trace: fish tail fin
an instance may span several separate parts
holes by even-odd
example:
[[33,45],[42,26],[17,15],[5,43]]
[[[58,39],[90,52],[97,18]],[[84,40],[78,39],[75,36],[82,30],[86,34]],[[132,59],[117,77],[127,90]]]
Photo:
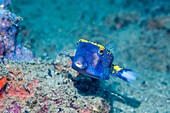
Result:
[[117,65],[113,65],[112,68],[112,73],[113,75],[118,77],[125,81],[130,83],[136,80],[136,73],[133,71],[129,69],[121,68],[121,67]]

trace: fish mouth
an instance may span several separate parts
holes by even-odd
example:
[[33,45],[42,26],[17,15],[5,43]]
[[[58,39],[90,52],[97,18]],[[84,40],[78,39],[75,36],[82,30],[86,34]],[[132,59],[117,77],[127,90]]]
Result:
[[75,58],[74,65],[79,69],[83,69],[87,68],[87,62],[83,56],[78,56]]

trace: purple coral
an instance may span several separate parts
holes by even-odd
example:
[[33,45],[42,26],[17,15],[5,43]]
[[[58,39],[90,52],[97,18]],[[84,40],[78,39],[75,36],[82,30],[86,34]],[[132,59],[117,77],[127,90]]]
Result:
[[8,113],[21,113],[21,111],[22,107],[20,106],[14,101],[13,103],[12,101],[13,107],[8,107],[7,109]]
[[13,102],[14,108],[13,112],[16,113],[21,113],[21,111],[22,107],[21,107],[15,102],[14,104]]
[[0,0],[0,56],[2,56],[8,59],[15,60],[29,60],[33,59],[33,55],[31,51],[24,47],[20,44],[18,43],[16,39],[17,39],[18,30],[19,26],[20,17],[18,17],[13,13],[9,12],[11,11],[6,10],[6,6],[11,2],[8,0],[3,1],[5,0]]
[[13,109],[13,107],[8,107],[7,109],[8,113],[11,113]]

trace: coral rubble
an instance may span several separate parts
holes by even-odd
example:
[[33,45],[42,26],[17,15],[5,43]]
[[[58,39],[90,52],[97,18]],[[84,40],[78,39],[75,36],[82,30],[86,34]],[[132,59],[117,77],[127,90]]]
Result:
[[[25,112],[34,113],[34,112],[41,113],[55,112],[76,113],[98,113],[96,112],[108,113],[110,109],[109,103],[106,100],[99,96],[99,97],[95,96],[95,95],[83,96],[78,90],[83,90],[84,87],[80,87],[77,89],[76,86],[80,83],[82,79],[75,79],[75,72],[71,68],[69,63],[69,59],[62,56],[56,58],[55,62],[49,63],[41,63],[41,66],[38,62],[30,63],[24,63],[26,62],[21,63],[13,62],[6,60],[5,61],[6,66],[3,64],[0,68],[5,71],[0,72],[0,76],[3,75],[7,78],[7,85],[1,94],[0,99],[0,112],[4,112],[9,111],[7,112],[21,113]],[[96,95],[102,95],[100,94],[106,95],[100,91],[96,91]],[[94,92],[93,88],[88,92]],[[49,76],[49,69],[51,74]],[[56,68],[56,64],[59,68]],[[89,85],[88,82],[85,84]],[[92,79],[90,83],[92,83]],[[86,82],[81,83],[82,84]],[[92,78],[87,78],[90,79]]]

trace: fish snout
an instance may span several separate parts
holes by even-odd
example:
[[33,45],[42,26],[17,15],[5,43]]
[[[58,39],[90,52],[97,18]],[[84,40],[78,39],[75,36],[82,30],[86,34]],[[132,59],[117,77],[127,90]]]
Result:
[[87,68],[87,63],[86,59],[82,56],[77,56],[74,61],[75,62],[73,62],[75,66],[79,69],[83,69]]

